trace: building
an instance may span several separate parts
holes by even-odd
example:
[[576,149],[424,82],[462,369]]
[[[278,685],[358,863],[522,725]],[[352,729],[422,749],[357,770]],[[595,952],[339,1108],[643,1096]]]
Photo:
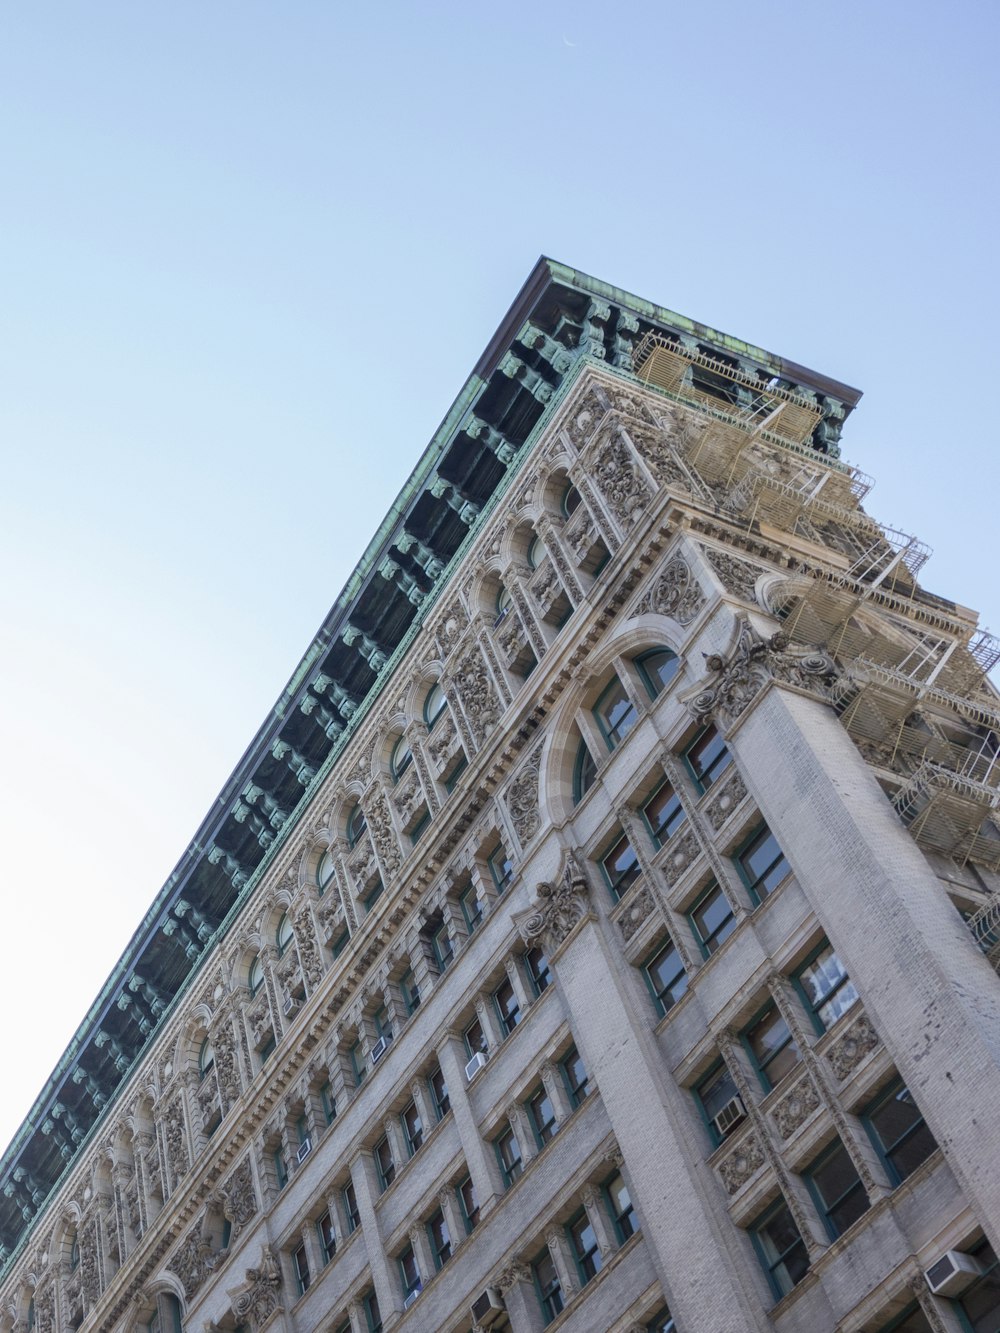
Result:
[[924,546],[879,524],[860,506],[871,482],[839,458],[840,429],[860,396],[846,386],[544,259],[536,266],[279,700],[151,910],[0,1165],[0,1330],[290,1333],[625,1331],[853,1333],[984,1333],[1000,1324],[1000,982],[998,697],[985,676],[999,651],[965,608],[919,587]]

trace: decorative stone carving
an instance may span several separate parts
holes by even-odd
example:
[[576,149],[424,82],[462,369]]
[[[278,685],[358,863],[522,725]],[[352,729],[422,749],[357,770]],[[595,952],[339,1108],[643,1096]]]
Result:
[[633,617],[644,613],[651,612],[673,618],[681,625],[691,624],[707,601],[700,585],[694,577],[686,560],[676,555],[665,566],[652,586],[636,605],[632,613]]
[[215,1071],[225,1110],[236,1100],[240,1093],[240,1079],[237,1064],[235,1046],[230,1024],[226,1019],[212,1033],[212,1048],[214,1053]]
[[281,1269],[276,1255],[270,1246],[264,1246],[260,1268],[251,1268],[246,1271],[246,1285],[242,1291],[229,1292],[232,1311],[237,1323],[246,1325],[250,1333],[257,1333],[279,1306],[279,1292],[282,1282]]
[[742,599],[752,603],[756,601],[755,592],[756,580],[762,572],[761,568],[722,550],[710,547],[702,547],[708,562],[726,589]]
[[527,635],[524,627],[516,611],[512,610],[507,613],[495,634],[496,641],[505,662],[509,666],[515,662],[523,651],[527,643]]
[[531,1282],[531,1274],[529,1266],[520,1260],[515,1260],[500,1271],[495,1278],[495,1284],[500,1292],[504,1295],[520,1282]]
[[415,810],[423,801],[423,795],[415,766],[411,766],[405,776],[401,779],[392,792],[392,802],[404,826],[408,824]]
[[506,804],[517,835],[522,845],[526,845],[537,830],[541,822],[539,809],[538,786],[541,751],[540,746],[523,765],[506,793]]
[[612,512],[623,528],[629,528],[636,522],[648,503],[650,496],[650,487],[641,474],[639,467],[623,437],[617,432],[599,445],[599,450],[592,464],[591,474],[595,484],[604,496]]
[[442,659],[446,658],[458,642],[468,625],[469,621],[460,601],[456,598],[443,613],[435,628],[435,635],[440,651]]
[[646,886],[641,886],[638,892],[631,895],[626,911],[618,919],[618,924],[625,942],[631,939],[654,910],[654,902],[651,894]]
[[670,839],[667,855],[662,863],[662,869],[666,879],[671,886],[678,882],[686,871],[702,855],[702,848],[692,828],[688,827]]
[[481,654],[474,649],[470,649],[460,660],[452,678],[476,745],[482,745],[497,724],[500,712],[499,702],[485,662]]
[[536,906],[527,913],[515,914],[514,919],[524,941],[529,944],[541,943],[549,954],[559,946],[587,912],[588,885],[579,868],[572,862],[567,867],[564,877],[554,885],[544,882],[538,885]]
[[839,1081],[846,1079],[868,1054],[880,1044],[880,1040],[866,1013],[860,1012],[843,1035],[827,1049],[826,1056],[834,1074]]
[[377,787],[367,804],[366,813],[368,828],[378,856],[387,877],[393,876],[399,868],[402,858],[392,825],[385,797]]
[[246,1157],[223,1185],[220,1192],[223,1200],[225,1216],[232,1226],[234,1238],[256,1215],[258,1205],[254,1186],[250,1158]]
[[205,1238],[200,1224],[192,1229],[168,1264],[168,1270],[176,1274],[183,1286],[186,1300],[190,1301],[210,1275],[215,1265],[217,1256],[213,1252],[210,1242]]
[[565,426],[565,431],[570,441],[579,452],[591,438],[608,410],[610,398],[603,386],[593,385],[585,393],[578,404],[571,412]]
[[732,1153],[719,1163],[718,1171],[728,1194],[733,1195],[764,1165],[765,1159],[759,1140],[754,1132],[750,1131],[743,1136],[735,1147]]
[[175,1187],[178,1182],[187,1172],[189,1165],[185,1136],[184,1114],[180,1098],[175,1098],[169,1105],[163,1117],[163,1128],[165,1152],[171,1175],[171,1187]]
[[293,922],[297,948],[303,974],[311,993],[319,985],[323,972],[323,968],[313,931],[312,923],[307,910],[303,908]]
[[820,1104],[820,1095],[808,1074],[799,1079],[771,1111],[773,1121],[782,1141],[787,1140],[806,1120]]
[[545,616],[562,593],[563,589],[553,561],[547,558],[540,565],[531,578],[529,585],[529,589],[542,615]]
[[705,807],[704,814],[714,831],[718,831],[737,807],[747,795],[747,789],[741,774],[734,766],[728,779],[723,785],[717,796]]

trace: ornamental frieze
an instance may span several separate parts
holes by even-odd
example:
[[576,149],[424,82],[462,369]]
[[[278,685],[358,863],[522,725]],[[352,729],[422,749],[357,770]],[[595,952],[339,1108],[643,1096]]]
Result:
[[641,886],[638,892],[629,896],[628,904],[623,914],[618,917],[618,923],[624,942],[630,941],[654,911],[654,902],[648,887]]
[[648,504],[651,494],[650,486],[643,476],[638,463],[622,435],[615,433],[601,443],[591,463],[592,480],[607,502],[612,513],[623,529],[628,529],[637,521]]
[[735,1194],[765,1163],[765,1157],[758,1138],[754,1130],[749,1130],[740,1139],[730,1154],[718,1164],[718,1173],[729,1195]]
[[481,654],[474,649],[470,649],[459,662],[451,675],[453,686],[457,693],[465,716],[477,746],[481,746],[496,726],[501,712],[501,707],[486,664]]
[[540,746],[523,765],[506,793],[505,801],[514,827],[522,847],[528,843],[542,822],[539,807],[539,771],[541,759]]
[[702,548],[709,564],[727,591],[744,600],[752,603],[756,602],[755,588],[757,580],[764,571],[760,567],[724,551],[711,547]]
[[851,1023],[846,1032],[826,1050],[826,1057],[835,1076],[840,1081],[846,1079],[868,1054],[880,1045],[880,1040],[876,1031],[865,1013],[861,1012]]
[[780,1137],[784,1142],[797,1130],[820,1105],[820,1095],[810,1076],[806,1072],[771,1110],[771,1116]]
[[730,773],[716,796],[702,811],[713,831],[718,832],[733,812],[747,796],[747,788],[743,778],[736,766],[731,766]]
[[664,567],[653,584],[633,608],[632,616],[648,613],[659,614],[674,619],[684,627],[694,621],[706,602],[705,594],[693,574],[687,560],[675,555]]

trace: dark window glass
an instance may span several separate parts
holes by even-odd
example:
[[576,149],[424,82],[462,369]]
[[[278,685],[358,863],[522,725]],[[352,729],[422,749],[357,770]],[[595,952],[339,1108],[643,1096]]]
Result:
[[302,1295],[307,1291],[310,1285],[310,1276],[305,1244],[301,1244],[293,1250],[292,1258],[298,1294]]
[[768,1277],[777,1298],[784,1296],[804,1277],[809,1268],[809,1260],[805,1245],[786,1204],[782,1202],[762,1219],[754,1230],[754,1236]]
[[1000,1326],[1000,1268],[995,1251],[985,1242],[971,1251],[984,1270],[983,1276],[976,1280],[958,1299],[958,1304],[966,1319],[971,1333],[996,1333]]
[[365,897],[363,903],[366,914],[370,913],[381,896],[384,890],[384,886],[380,879]]
[[508,886],[513,875],[513,864],[505,848],[501,844],[487,856],[487,863],[490,873],[498,892],[502,894]]
[[436,1269],[440,1269],[450,1259],[452,1250],[451,1241],[446,1220],[442,1210],[438,1209],[431,1217],[428,1222],[427,1227],[432,1253]]
[[347,824],[347,835],[349,846],[354,847],[367,827],[366,818],[360,804],[356,804],[350,813]]
[[475,1188],[470,1176],[466,1178],[456,1187],[466,1227],[467,1232],[472,1232],[479,1219],[479,1206]]
[[548,1253],[544,1253],[533,1266],[533,1273],[545,1324],[550,1323],[564,1308],[561,1286],[554,1262]]
[[908,1089],[897,1084],[877,1102],[865,1118],[870,1132],[897,1183],[904,1181],[935,1149],[937,1145]]
[[551,981],[551,975],[548,960],[544,952],[539,947],[533,947],[524,954],[526,971],[536,995],[540,995],[548,986]]
[[562,1068],[567,1090],[573,1107],[579,1106],[589,1094],[591,1089],[588,1076],[581,1056],[575,1047],[562,1062]]
[[360,1087],[366,1076],[366,1065],[360,1041],[356,1041],[350,1048],[349,1055],[355,1086]]
[[509,979],[505,979],[494,993],[493,998],[499,1018],[501,1027],[505,1035],[510,1035],[521,1020],[519,1005],[515,993]]
[[482,921],[482,908],[474,887],[470,885],[459,895],[459,903],[468,933],[472,934]]
[[326,1124],[331,1125],[336,1117],[336,1103],[332,1091],[330,1082],[325,1082],[320,1088],[319,1092],[322,1110]]
[[404,1109],[401,1115],[401,1121],[408,1154],[412,1157],[423,1144],[423,1128],[420,1116],[415,1103],[411,1101]]
[[703,792],[715,783],[732,762],[732,757],[723,740],[714,727],[709,727],[698,735],[684,753],[694,779]]
[[631,729],[637,719],[635,707],[621,682],[615,677],[602,693],[593,711],[595,717],[609,749],[614,749]]
[[420,1291],[422,1286],[419,1270],[412,1246],[408,1246],[399,1256],[399,1263],[402,1280],[404,1298]]
[[469,1058],[478,1052],[487,1052],[488,1048],[486,1039],[480,1022],[477,1017],[464,1031],[463,1038]]
[[495,1145],[506,1187],[510,1187],[522,1172],[522,1159],[517,1141],[512,1129],[508,1128],[502,1132],[496,1140]]
[[687,988],[686,972],[680,956],[672,942],[668,940],[654,955],[644,967],[644,973],[660,1013],[665,1015],[684,994]]
[[316,1224],[321,1251],[324,1258],[324,1262],[328,1262],[334,1257],[336,1249],[336,1239],[331,1215],[328,1210],[321,1215]]
[[363,1299],[363,1306],[368,1327],[368,1333],[382,1333],[382,1324],[378,1301],[374,1292],[370,1292]]
[[775,1006],[771,1004],[743,1034],[765,1087],[768,1091],[797,1066],[800,1059],[797,1044],[784,1020]]
[[431,937],[432,946],[439,973],[443,973],[453,960],[453,948],[446,924],[442,923],[435,928]]
[[353,1183],[348,1183],[343,1189],[342,1194],[347,1231],[349,1235],[360,1226],[360,1217]]
[[686,816],[677,794],[669,783],[663,783],[643,807],[642,813],[653,841],[657,847],[662,846],[677,830],[683,823]]
[[615,899],[620,900],[631,885],[642,873],[634,852],[626,836],[622,835],[604,856],[600,864],[607,883]]
[[808,1174],[814,1196],[832,1238],[836,1238],[868,1209],[869,1202],[858,1174],[840,1139],[813,1167]]
[[283,1153],[279,1150],[274,1152],[273,1159],[276,1179],[279,1190],[284,1188],[287,1184],[289,1179],[288,1175],[287,1164]]
[[714,886],[698,903],[691,911],[690,917],[697,939],[706,957],[714,953],[735,929],[736,921],[729,901],[719,886]]
[[646,1333],[676,1333],[676,1327],[675,1323],[667,1309],[663,1309],[656,1314],[653,1318],[646,1326]]
[[680,663],[676,655],[666,648],[658,648],[645,653],[634,659],[647,690],[652,698],[657,697],[668,684],[672,681],[679,671]]
[[450,1102],[447,1085],[440,1067],[436,1067],[428,1080],[435,1112],[439,1121],[450,1111]]
[[[739,1104],[733,1105],[738,1094],[735,1082],[725,1065],[711,1072],[696,1089],[696,1094],[709,1125],[713,1142],[719,1143],[736,1129],[744,1117]],[[717,1123],[720,1113],[725,1113],[724,1120]]]
[[639,1229],[638,1223],[628,1189],[620,1171],[605,1185],[605,1192],[619,1241],[623,1243]]
[[542,1087],[528,1100],[527,1109],[540,1148],[555,1135],[557,1127],[554,1110],[552,1104],[546,1091]]
[[390,762],[390,767],[393,779],[397,782],[403,774],[412,764],[413,758],[411,747],[404,737],[400,736],[394,746]]
[[407,1015],[412,1015],[420,1005],[420,992],[411,968],[407,970],[400,979],[400,989]]
[[574,805],[579,803],[592,786],[596,778],[597,766],[585,742],[581,739],[574,766],[573,791]]
[[738,855],[737,860],[746,885],[755,901],[761,901],[781,883],[790,872],[790,868],[773,834],[764,826]]
[[387,1137],[382,1137],[375,1146],[373,1154],[380,1186],[383,1191],[394,1181],[396,1170],[390,1147]]
[[581,1281],[584,1285],[600,1271],[602,1264],[602,1258],[594,1229],[585,1213],[569,1226],[569,1236]]

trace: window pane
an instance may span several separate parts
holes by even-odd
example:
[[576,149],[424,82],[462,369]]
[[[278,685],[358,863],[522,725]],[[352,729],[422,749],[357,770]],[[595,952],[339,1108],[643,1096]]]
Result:
[[678,659],[670,650],[663,648],[644,653],[636,662],[652,697],[656,697],[677,674],[680,664]]
[[783,1205],[760,1226],[756,1233],[776,1290],[785,1295],[808,1271],[809,1261],[805,1246],[787,1207]]
[[736,922],[730,904],[721,889],[717,887],[694,909],[692,916],[699,938],[706,952],[711,954],[722,944],[735,927]]
[[570,1232],[575,1254],[583,1279],[586,1282],[600,1271],[602,1260],[595,1233],[586,1214],[571,1227]]
[[845,1148],[840,1143],[811,1174],[811,1179],[834,1235],[839,1235],[867,1210],[869,1203],[857,1172]]
[[505,980],[493,995],[503,1031],[507,1036],[511,1033],[520,1021],[520,1012],[518,1003],[515,993],[509,980]]
[[859,999],[858,994],[839,958],[831,947],[827,946],[799,975],[799,981],[813,1009],[825,1029],[829,1027]]
[[904,1180],[936,1149],[936,1144],[907,1088],[903,1087],[898,1089],[870,1114],[869,1121],[876,1133],[885,1155],[900,1181]]
[[659,846],[669,839],[683,823],[686,816],[679,799],[670,784],[663,784],[643,808],[643,813],[655,843]]
[[594,709],[595,715],[609,748],[614,748],[628,732],[636,721],[636,711],[621,682],[616,677],[603,693]]
[[698,1088],[698,1094],[706,1114],[711,1121],[725,1105],[737,1095],[736,1085],[728,1069],[724,1068],[717,1072]]
[[628,888],[638,877],[641,872],[636,856],[627,838],[623,835],[604,857],[601,864],[609,885],[614,896],[619,900]]
[[669,941],[646,966],[646,972],[653,992],[662,1011],[666,1013],[685,993],[687,986],[687,978],[683,963],[673,943]]
[[551,977],[547,957],[540,948],[532,947],[525,955],[525,960],[528,973],[537,994],[541,994],[550,983]]
[[590,1088],[588,1076],[582,1059],[578,1052],[574,1049],[563,1063],[563,1067],[571,1100],[575,1106],[581,1104],[589,1094]]
[[622,1176],[618,1172],[606,1186],[612,1213],[622,1241],[626,1240],[638,1229],[633,1207],[627,1187]]
[[700,786],[705,790],[717,780],[733,760],[722,738],[711,726],[696,738],[685,753],[693,773]]
[[966,1291],[958,1302],[969,1324],[972,1333],[996,1333],[1000,1326],[1000,1274],[995,1253],[987,1243],[975,1249],[975,1256],[986,1271],[984,1276]]
[[776,1009],[772,1007],[747,1031],[746,1038],[757,1064],[769,1087],[773,1087],[799,1063],[799,1055],[796,1043],[793,1039],[786,1023]]
[[555,1135],[556,1125],[554,1111],[547,1092],[540,1090],[530,1099],[528,1106],[534,1128],[539,1141],[542,1145]]

